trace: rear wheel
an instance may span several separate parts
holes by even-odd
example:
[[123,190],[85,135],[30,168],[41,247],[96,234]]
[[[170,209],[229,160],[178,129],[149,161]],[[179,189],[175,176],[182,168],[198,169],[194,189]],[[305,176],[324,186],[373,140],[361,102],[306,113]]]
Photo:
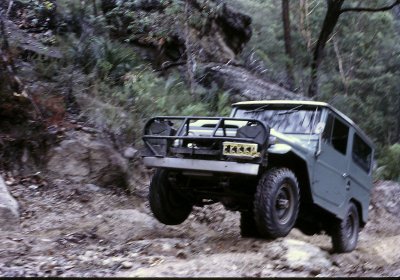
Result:
[[350,203],[347,212],[346,217],[342,220],[335,219],[333,226],[331,236],[332,234],[332,246],[334,252],[339,253],[350,252],[354,250],[357,244],[359,231],[359,216],[357,208],[354,203]]
[[150,207],[153,213],[157,220],[164,224],[169,225],[174,225],[181,224],[188,217],[192,210],[192,204],[185,199],[178,191],[173,189],[168,178],[168,170],[162,169],[157,169],[152,179],[150,186],[149,195],[149,199]]
[[286,236],[292,229],[297,219],[299,208],[299,197],[300,197],[297,179],[294,173],[290,170],[286,168],[274,168],[269,170],[261,177],[256,190],[254,202],[254,208],[255,220],[259,233],[266,238],[276,238]]

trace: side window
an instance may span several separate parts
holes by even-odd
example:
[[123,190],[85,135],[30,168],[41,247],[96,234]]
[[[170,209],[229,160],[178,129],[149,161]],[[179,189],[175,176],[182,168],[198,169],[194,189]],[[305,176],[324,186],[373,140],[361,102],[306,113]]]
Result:
[[349,132],[349,127],[343,123],[341,121],[330,114],[329,113],[328,117],[325,130],[324,129],[323,137],[326,141],[332,145],[334,149],[343,154],[346,154],[347,148],[347,144]]
[[372,150],[361,138],[358,134],[355,134],[352,149],[352,155],[353,161],[368,173],[370,169],[371,165],[372,155]]
[[326,142],[331,143],[332,128],[333,128],[334,117],[330,114],[329,114],[325,125],[325,129],[324,129],[322,137]]

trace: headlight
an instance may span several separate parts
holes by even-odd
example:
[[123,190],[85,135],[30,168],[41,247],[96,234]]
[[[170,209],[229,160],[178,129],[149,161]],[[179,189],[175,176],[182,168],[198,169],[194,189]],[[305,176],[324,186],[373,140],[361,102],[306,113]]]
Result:
[[252,143],[247,143],[227,142],[223,142],[223,155],[230,156],[236,156],[254,158],[261,156],[259,152],[257,152],[258,148],[258,144]]

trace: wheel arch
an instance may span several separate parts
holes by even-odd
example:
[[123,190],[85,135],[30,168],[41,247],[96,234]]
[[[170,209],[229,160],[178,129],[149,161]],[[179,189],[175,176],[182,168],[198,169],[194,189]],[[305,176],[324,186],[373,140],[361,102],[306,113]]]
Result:
[[354,203],[357,209],[359,218],[360,227],[363,228],[365,226],[366,222],[367,221],[363,221],[363,217],[362,206],[360,202],[354,198],[351,198],[349,202],[350,203]]
[[292,170],[295,174],[298,180],[300,191],[300,200],[307,202],[312,202],[311,187],[311,183],[308,168],[305,160],[298,155],[292,151],[288,151],[287,153],[283,154],[277,154],[269,153],[269,168],[274,167],[286,167]]

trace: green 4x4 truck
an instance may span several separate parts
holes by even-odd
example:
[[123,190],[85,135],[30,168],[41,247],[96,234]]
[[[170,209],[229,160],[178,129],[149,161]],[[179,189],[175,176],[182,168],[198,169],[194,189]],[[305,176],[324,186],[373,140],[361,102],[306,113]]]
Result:
[[146,166],[157,168],[150,185],[149,196],[150,207],[155,217],[164,224],[173,225],[182,223],[191,212],[193,206],[200,206],[220,202],[229,210],[241,212],[240,226],[242,236],[268,238],[285,237],[294,226],[306,234],[311,235],[324,231],[332,237],[333,251],[338,252],[349,252],[356,248],[359,231],[367,222],[371,188],[374,144],[357,125],[342,113],[326,103],[310,101],[269,100],[234,103],[230,117],[156,117],[149,120],[145,126],[143,139],[145,144],[143,158]]

